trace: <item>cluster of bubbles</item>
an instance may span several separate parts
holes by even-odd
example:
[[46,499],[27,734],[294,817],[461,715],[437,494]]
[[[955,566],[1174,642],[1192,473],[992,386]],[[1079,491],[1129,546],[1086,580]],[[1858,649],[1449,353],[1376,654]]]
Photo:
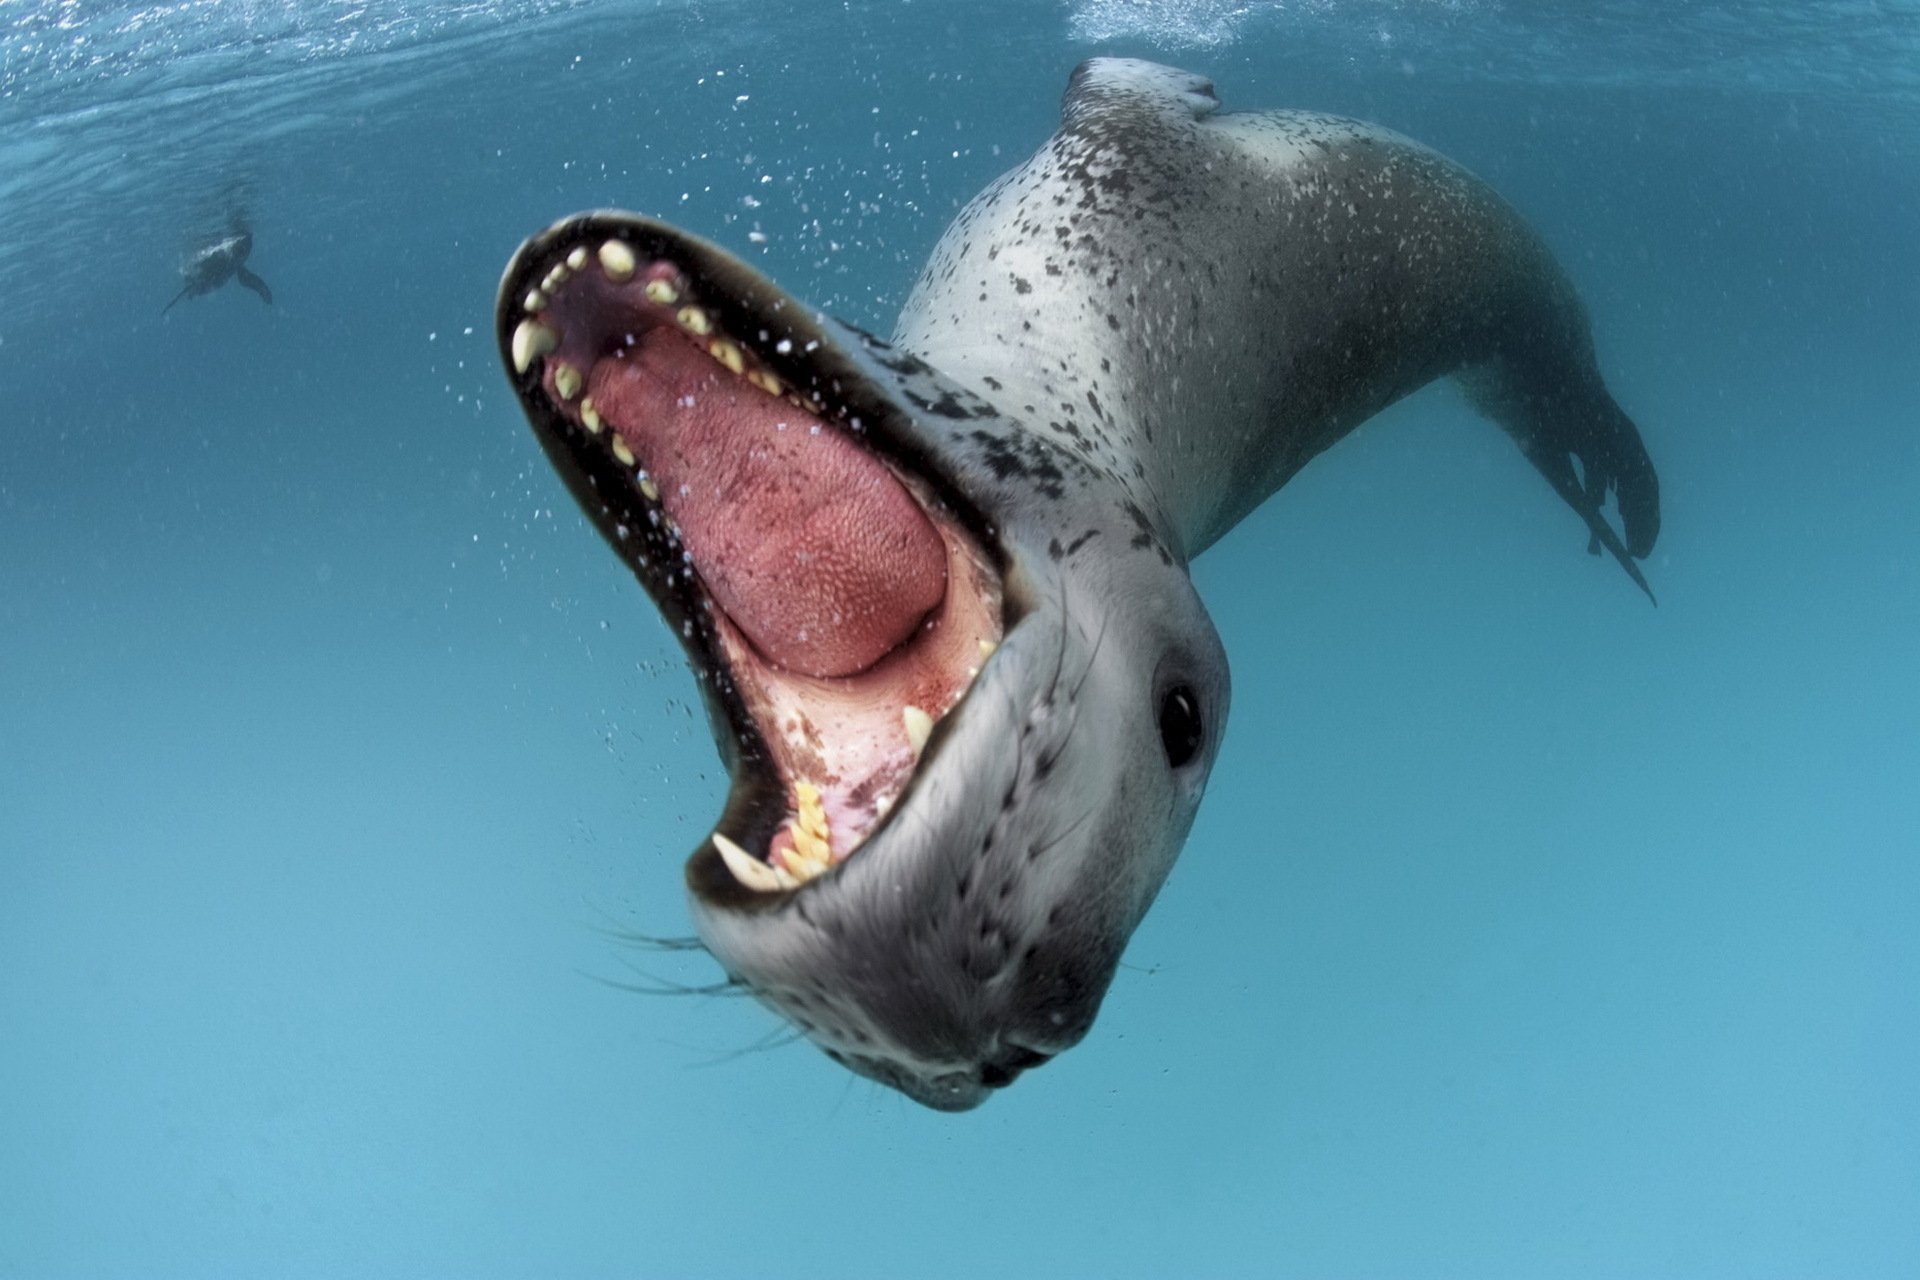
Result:
[[1342,62],[1387,57],[1389,65],[1481,79],[1532,83],[1706,89],[1751,93],[1847,95],[1920,107],[1920,13],[1909,0],[1880,4],[1841,0],[1713,0],[1677,5],[1651,0],[1585,0],[1577,4],[1520,3],[1515,0],[1072,0],[1068,22],[1070,37],[1086,45],[1141,44],[1167,55],[1283,40],[1291,51]]

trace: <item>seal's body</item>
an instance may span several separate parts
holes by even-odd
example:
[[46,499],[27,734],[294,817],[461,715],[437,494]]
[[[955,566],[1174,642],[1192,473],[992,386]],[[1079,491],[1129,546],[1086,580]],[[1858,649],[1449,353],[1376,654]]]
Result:
[[[1657,481],[1633,425],[1612,401],[1596,369],[1584,308],[1543,244],[1501,198],[1463,169],[1410,139],[1362,122],[1302,112],[1221,113],[1205,79],[1151,64],[1102,58],[1077,70],[1066,94],[1062,127],[1035,156],[972,201],[944,236],[900,316],[895,341],[1054,441],[1123,477],[1187,556],[1198,554],[1316,455],[1380,409],[1437,377],[1457,374],[1634,576],[1658,533]],[[1617,486],[1626,526],[1624,548],[1598,515],[1608,487]]]
[[[523,245],[503,279],[498,314],[500,349],[538,438],[586,512],[685,638],[734,787],[718,827],[687,864],[701,940],[730,974],[841,1062],[939,1109],[966,1109],[1086,1034],[1125,946],[1184,843],[1220,742],[1229,696],[1225,654],[1187,575],[1187,562],[1348,429],[1433,378],[1456,375],[1634,578],[1658,531],[1657,481],[1636,430],[1603,388],[1580,303],[1540,242],[1505,203],[1460,168],[1404,138],[1351,121],[1299,113],[1220,114],[1207,81],[1154,64],[1098,59],[1074,73],[1059,133],[965,209],[932,256],[888,344],[821,316],[724,251],[656,221],[612,212],[572,217]],[[1601,512],[1617,492],[1623,535]]]

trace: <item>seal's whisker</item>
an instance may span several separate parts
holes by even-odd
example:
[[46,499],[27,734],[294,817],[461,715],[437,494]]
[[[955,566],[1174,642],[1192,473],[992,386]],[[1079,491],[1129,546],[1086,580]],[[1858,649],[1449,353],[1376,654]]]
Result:
[[711,983],[684,983],[654,975],[624,960],[622,965],[638,976],[638,981],[612,979],[581,969],[574,970],[579,975],[604,986],[646,995],[689,996],[738,996],[748,993],[744,985],[730,977]]
[[638,949],[662,953],[672,953],[707,952],[707,946],[696,937],[666,937],[647,934],[627,929],[597,928],[594,931],[611,940]]
[[[804,1041],[805,1036],[796,1029],[783,1025],[776,1025],[758,1039],[738,1048],[716,1054],[708,1053],[704,1060],[689,1064],[695,1069],[709,1069],[760,1054],[773,1052]],[[681,1048],[691,1048],[682,1044]]]
[[599,935],[635,948],[665,953],[707,951],[705,944],[696,936],[663,936],[638,931],[619,921],[613,914],[598,904],[587,903],[588,908],[601,918],[604,923],[588,926]]

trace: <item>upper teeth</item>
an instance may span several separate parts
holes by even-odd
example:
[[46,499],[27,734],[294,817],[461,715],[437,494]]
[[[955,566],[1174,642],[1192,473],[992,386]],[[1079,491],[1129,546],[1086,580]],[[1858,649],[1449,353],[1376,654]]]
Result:
[[598,256],[601,266],[609,278],[617,282],[622,282],[632,277],[637,265],[633,250],[620,240],[608,240],[599,247]]
[[512,337],[512,357],[516,373],[525,374],[534,360],[552,352],[558,345],[558,334],[552,329],[536,320],[528,319],[520,322]]
[[[553,263],[539,283],[526,290],[522,305],[527,314],[512,334],[512,358],[516,371],[523,374],[537,361],[561,347],[561,335],[547,320],[560,314],[554,299],[575,273],[596,257],[606,275],[617,284],[634,277],[639,265],[633,249],[620,239],[608,239],[591,253],[585,245],[575,245],[562,260]],[[705,307],[685,302],[677,278],[657,267],[642,288],[647,300],[663,306],[675,306],[674,323],[695,338],[712,338],[705,345],[708,354],[719,364],[768,394],[784,397],[799,407],[802,403],[775,373],[753,363],[737,342],[716,333],[713,316]],[[575,364],[561,362],[553,371],[552,388],[561,402],[572,402],[585,387],[585,372]],[[580,417],[590,434],[598,434],[605,420],[582,406]],[[792,342],[782,338],[777,347],[790,352]],[[813,408],[820,408],[819,393],[812,391]]]

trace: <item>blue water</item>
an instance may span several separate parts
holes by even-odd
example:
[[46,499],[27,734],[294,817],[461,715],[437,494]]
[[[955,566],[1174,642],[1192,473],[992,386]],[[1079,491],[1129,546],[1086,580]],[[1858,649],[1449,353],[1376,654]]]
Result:
[[[1920,1272],[1920,10],[1909,0],[1713,5],[1450,2],[652,3],[0,2],[0,1276],[706,1276],[1899,1277]],[[1068,70],[1100,51],[1171,60],[1212,75],[1228,108],[1298,106],[1364,116],[1420,137],[1492,181],[1552,243],[1591,307],[1604,368],[1660,467],[1666,516],[1649,607],[1502,437],[1445,388],[1418,394],[1336,447],[1195,566],[1236,670],[1232,728],[1194,835],[1085,1043],[968,1116],[939,1116],[843,1072],[745,999],[627,991],[718,980],[704,956],[635,945],[688,933],[678,867],[718,814],[724,783],[678,649],[541,459],[492,355],[491,290],[518,240],[567,211],[607,204],[666,216],[747,255],[799,295],[882,331],[948,217],[1049,132]],[[230,191],[248,205],[275,307],[230,288],[162,312],[181,253],[222,220]]]

